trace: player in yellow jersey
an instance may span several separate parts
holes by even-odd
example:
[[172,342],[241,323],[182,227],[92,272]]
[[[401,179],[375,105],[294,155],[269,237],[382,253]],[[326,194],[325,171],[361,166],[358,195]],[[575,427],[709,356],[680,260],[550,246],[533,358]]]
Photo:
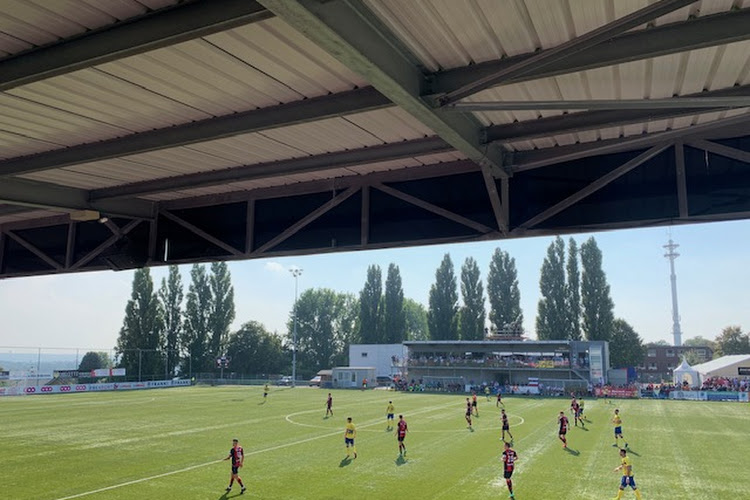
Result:
[[387,423],[387,428],[388,430],[392,429],[393,426],[395,409],[393,403],[392,405],[392,401],[389,401],[386,411]]
[[619,414],[619,409],[615,409],[614,416],[612,419],[612,422],[614,426],[614,430],[615,442],[612,447],[618,447],[619,440],[617,439],[622,438],[625,448],[628,448],[628,444],[625,439],[622,433],[622,420]]
[[625,489],[629,485],[632,489],[635,495],[638,500],[642,499],[641,493],[637,488],[634,478],[631,464],[625,449],[621,449],[619,453],[621,458],[621,465],[613,470],[616,472],[622,470],[623,474],[617,495],[613,500],[621,500]]
[[263,391],[264,391],[263,396],[264,403],[266,402],[268,393],[269,393],[269,387],[268,383],[265,383]]
[[354,459],[358,458],[354,441],[356,437],[356,428],[352,421],[352,417],[347,417],[347,423],[345,429],[345,435],[346,455],[348,459],[350,452],[350,446],[353,453]]

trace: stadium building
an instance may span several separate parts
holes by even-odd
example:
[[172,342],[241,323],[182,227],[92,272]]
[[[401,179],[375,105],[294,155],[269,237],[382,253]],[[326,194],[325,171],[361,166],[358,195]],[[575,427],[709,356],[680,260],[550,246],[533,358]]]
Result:
[[520,392],[538,392],[533,388],[550,389],[562,389],[586,387],[590,384],[607,383],[607,371],[610,367],[608,343],[603,341],[583,341],[549,340],[545,341],[408,341],[404,343],[408,350],[405,371],[410,380],[421,380],[428,386],[451,387],[498,383],[502,385],[518,386]]

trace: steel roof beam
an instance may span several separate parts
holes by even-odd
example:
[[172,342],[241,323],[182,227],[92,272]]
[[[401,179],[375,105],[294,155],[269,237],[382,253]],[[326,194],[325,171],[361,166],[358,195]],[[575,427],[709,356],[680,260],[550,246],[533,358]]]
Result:
[[129,135],[124,137],[59,149],[28,156],[12,158],[0,162],[0,177],[35,172],[155,151],[254,132],[305,123],[348,114],[385,108],[393,105],[388,99],[371,87],[327,96],[313,98],[245,112]]
[[[697,18],[689,20],[622,34],[595,46],[538,68],[534,66],[526,73],[510,78],[504,78],[503,84],[517,83],[624,63],[709,47],[713,47],[750,39],[750,7]],[[433,95],[445,94],[488,76],[510,68],[519,63],[533,58],[537,53],[530,53],[436,73],[430,76],[432,84],[428,94]],[[537,54],[541,54],[554,49],[547,49]]]
[[750,113],[736,116],[689,127],[661,132],[600,141],[527,151],[516,152],[513,158],[512,167],[514,172],[520,172],[584,158],[647,148],[663,142],[684,139],[687,143],[688,139],[709,139],[733,137],[747,135],[750,121]]
[[154,203],[143,200],[104,200],[97,202],[91,202],[89,198],[89,191],[81,189],[50,184],[22,179],[4,179],[0,184],[0,203],[28,207],[65,211],[90,210],[99,211],[102,215],[144,219],[149,219],[153,218]]
[[[572,113],[507,124],[491,126],[485,129],[483,140],[487,142],[501,141],[506,142],[523,141],[562,134],[566,134],[606,127],[618,126],[685,116],[722,110],[719,108],[700,109],[688,107],[681,109],[641,110],[602,110],[587,112]],[[683,97],[721,97],[750,96],[750,85],[740,86],[688,95]]]
[[183,189],[190,189],[258,179],[292,175],[309,172],[318,172],[343,168],[359,165],[452,151],[452,147],[440,138],[433,137],[350,150],[265,163],[245,165],[231,168],[163,178],[93,190],[90,199],[95,200],[140,196]]
[[700,140],[689,141],[687,145],[694,148],[699,149],[732,159],[742,162],[750,164],[750,152],[722,145],[717,143],[698,139]]
[[631,29],[657,18],[696,2],[698,0],[659,0],[659,1],[574,38],[560,45],[538,53],[522,61],[500,70],[438,97],[437,104],[443,106],[475,94],[485,89],[505,83],[516,77],[520,77],[534,70],[541,69],[557,61],[563,61],[571,56],[584,50],[595,46]]
[[253,0],[201,0],[182,4],[108,26],[68,39],[19,54],[0,61],[0,91],[6,91],[12,88],[153,50],[187,41],[273,17],[271,13]]
[[697,112],[708,109],[729,109],[750,107],[750,95],[733,97],[679,97],[660,99],[608,99],[574,100],[517,101],[463,102],[448,105],[445,109],[463,112],[503,111],[522,110],[620,110],[644,110],[677,109],[692,108]]
[[480,124],[473,116],[466,114],[448,113],[433,108],[430,103],[421,98],[428,88],[428,78],[414,62],[414,57],[375,15],[360,2],[324,2],[317,0],[260,0],[263,5],[318,46],[336,58],[351,70],[361,75],[374,87],[393,102],[432,130],[455,148],[480,165],[487,173],[487,188],[498,226],[504,230],[508,222],[502,220],[502,205],[494,187],[493,193],[494,176],[508,176],[502,158],[502,152],[499,147],[480,144]]

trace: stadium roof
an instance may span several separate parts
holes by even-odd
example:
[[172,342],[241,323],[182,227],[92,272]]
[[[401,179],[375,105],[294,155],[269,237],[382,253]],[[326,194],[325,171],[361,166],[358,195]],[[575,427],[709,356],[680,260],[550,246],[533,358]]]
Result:
[[750,363],[750,355],[726,355],[708,362],[692,366],[694,370],[704,375],[727,368],[731,368],[733,365],[741,363]]
[[6,2],[0,16],[0,277],[362,249],[742,218],[750,215],[750,114],[750,0],[603,0],[599,2],[391,0],[353,2],[314,0],[79,0],[64,2]]

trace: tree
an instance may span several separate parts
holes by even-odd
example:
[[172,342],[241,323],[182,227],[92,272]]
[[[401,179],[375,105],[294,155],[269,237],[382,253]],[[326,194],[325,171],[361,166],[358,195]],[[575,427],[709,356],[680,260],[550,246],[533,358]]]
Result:
[[540,280],[540,287],[541,297],[538,303],[538,311],[536,321],[537,336],[539,340],[561,340],[567,338],[569,329],[569,318],[567,307],[566,283],[564,265],[565,251],[563,239],[558,236],[549,246],[541,269]]
[[523,315],[520,305],[520,293],[515,260],[506,252],[496,247],[491,260],[487,280],[487,292],[490,305],[489,320],[496,329],[501,330],[507,325],[515,323],[522,324],[523,320]]
[[436,280],[429,292],[429,304],[428,321],[430,336],[432,340],[458,340],[458,299],[456,278],[454,272],[454,267],[449,254],[446,254],[436,272]]
[[80,372],[88,372],[93,370],[105,368],[109,367],[110,363],[108,354],[104,352],[89,351],[84,354],[79,365],[78,370]]
[[260,322],[250,321],[241,326],[239,330],[229,336],[226,346],[226,354],[231,358],[230,365],[231,371],[245,374],[262,375],[266,376],[281,373],[286,367],[284,352],[282,345],[282,340],[279,336],[268,332]]
[[578,263],[578,249],[576,241],[571,236],[568,246],[568,258],[566,268],[567,277],[566,290],[567,307],[569,319],[569,325],[568,338],[572,340],[581,340],[581,310],[580,287],[580,275]]
[[594,238],[592,237],[581,245],[582,280],[581,287],[583,329],[588,340],[610,340],[614,318],[614,305],[610,295],[610,288],[602,267],[602,254]]
[[163,373],[163,361],[160,349],[163,325],[161,308],[155,292],[149,268],[142,268],[134,272],[131,297],[126,306],[125,318],[117,342],[116,350],[120,358],[119,366],[125,368],[128,375],[149,376]]
[[727,355],[744,354],[750,354],[750,336],[742,334],[741,327],[736,325],[724,328],[721,334],[716,337],[717,350],[721,356]]
[[369,265],[367,272],[367,276],[365,284],[360,294],[360,337],[363,344],[376,344],[381,343],[381,319],[382,273],[380,267],[376,265]]
[[235,317],[234,291],[231,281],[231,276],[227,264],[223,262],[216,262],[211,264],[210,288],[211,303],[209,319],[210,345],[210,357],[214,359],[222,355],[229,333],[230,326]]
[[[299,297],[296,305],[297,313],[297,358],[301,371],[311,374],[321,369],[333,367],[344,362],[349,343],[353,340],[356,329],[356,300],[352,295],[335,293],[332,289],[306,289]],[[290,346],[293,336],[293,310],[288,325],[287,341]]]
[[181,367],[181,373],[187,373],[191,368],[193,372],[211,371],[214,367],[214,360],[210,358],[209,343],[210,318],[212,307],[211,288],[205,266],[194,264],[191,269],[191,282],[186,299],[186,305],[183,326],[179,343],[184,356]]
[[610,358],[610,363],[613,368],[624,368],[640,366],[644,363],[646,349],[641,338],[631,325],[622,319],[618,318],[613,321],[612,330],[612,334],[609,346]]
[[482,340],[484,336],[485,313],[484,292],[482,282],[480,278],[480,271],[476,261],[472,257],[468,257],[465,261],[462,267],[461,278],[461,290],[463,305],[460,315],[460,338],[463,340]]
[[158,294],[163,314],[164,328],[161,343],[166,352],[165,353],[167,365],[167,371],[174,376],[179,360],[179,351],[178,341],[180,336],[182,325],[182,304],[184,295],[182,282],[178,267],[175,265],[170,265],[168,279],[163,279]]
[[400,271],[397,265],[391,263],[388,268],[385,286],[385,294],[383,304],[383,325],[382,329],[383,335],[382,342],[388,344],[401,343],[405,338],[405,329],[404,296]]
[[405,324],[405,336],[406,340],[429,340],[428,312],[426,308],[421,304],[410,298],[406,298],[404,302]]
[[686,339],[683,343],[684,346],[695,347],[709,347],[715,350],[716,344],[713,340],[707,339],[701,336],[697,336],[690,338]]

